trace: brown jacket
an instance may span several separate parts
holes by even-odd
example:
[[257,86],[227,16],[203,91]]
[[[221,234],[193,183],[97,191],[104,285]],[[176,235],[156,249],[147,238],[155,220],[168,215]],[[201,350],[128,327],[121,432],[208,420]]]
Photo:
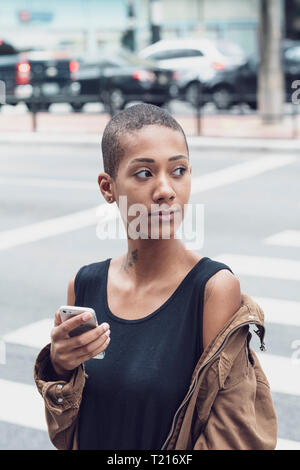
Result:
[[[194,370],[189,388],[184,399],[174,415],[172,426],[162,449],[199,450],[275,450],[277,439],[277,421],[268,381],[254,352],[250,346],[251,333],[249,331],[249,324],[255,324],[261,345],[259,349],[264,350],[264,336],[265,332],[263,311],[250,297],[242,292],[242,302],[240,307],[224,327],[205,349]],[[49,353],[50,345],[47,345],[38,355],[34,370],[34,378],[39,391],[44,399],[49,436],[54,446],[60,449],[78,449],[78,421],[82,392],[87,376],[82,365],[76,369],[69,382],[60,381],[58,382],[48,381]]]

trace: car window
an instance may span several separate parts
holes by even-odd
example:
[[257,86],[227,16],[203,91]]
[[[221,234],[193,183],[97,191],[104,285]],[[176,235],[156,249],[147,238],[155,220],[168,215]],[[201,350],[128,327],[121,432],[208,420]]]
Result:
[[258,60],[257,56],[251,56],[247,62],[248,68],[248,69],[253,72],[256,73],[258,68]]
[[118,67],[119,64],[110,60],[100,60],[98,64],[101,66],[99,67]]
[[203,56],[202,52],[200,50],[194,49],[172,49],[174,50],[161,51],[154,53],[149,56],[151,59],[160,60],[175,59],[179,58],[192,57],[196,57]]
[[14,47],[9,44],[4,42],[1,39],[0,42],[0,55],[14,55],[18,53],[18,52]]
[[161,51],[153,53],[148,56],[148,58],[155,60],[165,60],[174,58],[174,51],[170,50],[172,51],[167,50],[169,51]]

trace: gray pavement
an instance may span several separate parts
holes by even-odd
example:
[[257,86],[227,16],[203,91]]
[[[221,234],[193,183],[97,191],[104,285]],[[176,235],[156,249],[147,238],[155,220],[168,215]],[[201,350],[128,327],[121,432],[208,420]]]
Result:
[[[39,349],[32,344],[36,339],[34,325],[43,320],[51,320],[57,307],[65,303],[68,281],[82,265],[116,256],[126,251],[126,240],[99,241],[96,236],[95,223],[81,224],[83,215],[77,216],[77,229],[56,231],[47,236],[37,224],[51,219],[56,229],[61,217],[90,209],[104,202],[96,183],[102,165],[99,145],[72,144],[60,146],[54,143],[6,143],[0,139],[0,259],[0,295],[1,323],[0,338],[7,338],[5,361],[0,356],[0,391],[3,395],[0,404],[0,449],[53,449],[43,423],[43,416],[35,417],[39,405],[30,401],[30,391],[33,386],[33,364]],[[279,423],[279,448],[300,448],[300,390],[297,386],[299,381],[300,361],[295,364],[295,342],[300,340],[300,242],[300,204],[299,189],[300,159],[297,153],[279,149],[266,151],[243,148],[203,148],[191,141],[191,159],[195,184],[190,202],[205,204],[204,245],[198,250],[201,254],[224,262],[230,266],[240,279],[242,291],[271,305],[270,310],[265,311],[267,322],[265,365],[270,382]],[[19,397],[21,404],[14,401],[18,385],[25,393]],[[259,352],[259,342],[254,333],[252,346]],[[36,236],[31,242],[24,227]],[[283,235],[287,231],[293,232],[294,238]],[[278,235],[277,242],[270,242],[270,237]],[[25,408],[30,412],[22,416]]]

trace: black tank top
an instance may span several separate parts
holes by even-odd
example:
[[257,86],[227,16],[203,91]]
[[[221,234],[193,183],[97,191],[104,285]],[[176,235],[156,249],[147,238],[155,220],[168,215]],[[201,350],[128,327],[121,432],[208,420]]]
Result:
[[75,278],[75,305],[80,306],[91,307],[95,310],[99,324],[105,321],[110,325],[111,340],[103,359],[92,359],[84,363],[88,376],[83,392],[79,416],[79,449],[106,450],[160,450],[171,427],[173,417],[188,389],[193,371],[199,358],[203,351],[202,332],[202,320],[204,287],[209,278],[222,269],[231,269],[224,264],[204,256],[189,272],[170,297],[158,309],[141,319],[131,320],[119,318],[110,311],[107,300],[107,275],[111,258],[81,267]]

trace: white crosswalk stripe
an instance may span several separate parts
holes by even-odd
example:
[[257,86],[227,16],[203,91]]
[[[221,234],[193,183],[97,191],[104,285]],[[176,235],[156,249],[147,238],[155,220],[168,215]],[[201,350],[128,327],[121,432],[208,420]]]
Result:
[[277,442],[276,450],[300,450],[300,442],[290,440],[282,439],[278,439]]
[[8,422],[9,423],[44,431],[47,430],[43,400],[35,386],[6,380],[0,379],[1,400],[0,403],[0,421]]
[[[38,393],[35,386],[0,379],[1,400],[0,405],[0,421],[14,424],[46,432],[46,426],[43,400]],[[262,276],[273,278],[300,280],[300,263],[292,260],[262,257],[243,256],[229,253],[224,253],[213,257],[217,260],[229,265],[237,275]],[[268,379],[272,392],[295,397],[300,396],[300,353],[295,349],[293,358],[293,350],[290,357],[261,352],[257,354]],[[266,324],[276,324],[300,327],[300,302],[260,296],[251,296],[264,311]],[[16,344],[35,348],[39,350],[50,341],[50,333],[53,326],[53,319],[47,318],[19,328],[6,334],[1,338],[4,343]],[[279,437],[276,449],[280,450],[289,449],[300,450],[300,442]],[[295,347],[300,351],[300,341]],[[275,267],[279,274],[275,275],[274,271]],[[22,402],[17,398],[22,396]],[[24,402],[29,405],[24,408]]]
[[[0,233],[0,251],[47,238],[98,224],[103,220],[103,212],[105,209],[105,221],[115,219],[120,216],[115,205],[108,205],[105,203],[89,209],[35,223],[22,227],[11,229]],[[233,165],[224,169],[209,173],[193,179],[191,190],[192,195],[211,189],[229,184],[233,182],[243,180],[292,163],[297,160],[295,156],[287,155],[281,155],[279,156],[270,156],[262,157],[244,163]],[[90,189],[92,183],[67,180],[64,187],[68,189],[77,187]],[[25,185],[39,186],[43,184],[43,180],[39,178],[21,178]],[[63,187],[65,181],[54,179],[44,179],[46,187]],[[6,177],[1,179],[2,183],[18,184],[19,179]]]
[[265,323],[274,323],[284,325],[295,326],[300,327],[300,302],[279,299],[275,298],[271,298],[261,297],[252,296],[253,300],[261,307],[264,312],[265,318]]
[[54,325],[54,320],[46,318],[37,322],[32,323],[23,327],[17,329],[3,336],[2,339],[5,343],[12,343],[35,348],[40,349],[44,346],[50,342],[50,332]]
[[285,280],[300,281],[300,261],[290,260],[292,259],[265,257],[257,256],[241,255],[226,253],[222,253],[216,257],[217,260],[230,266],[234,273],[250,276],[261,277],[266,277]]
[[264,240],[264,244],[283,246],[296,247],[300,247],[300,231],[292,230],[286,230],[268,237]]

